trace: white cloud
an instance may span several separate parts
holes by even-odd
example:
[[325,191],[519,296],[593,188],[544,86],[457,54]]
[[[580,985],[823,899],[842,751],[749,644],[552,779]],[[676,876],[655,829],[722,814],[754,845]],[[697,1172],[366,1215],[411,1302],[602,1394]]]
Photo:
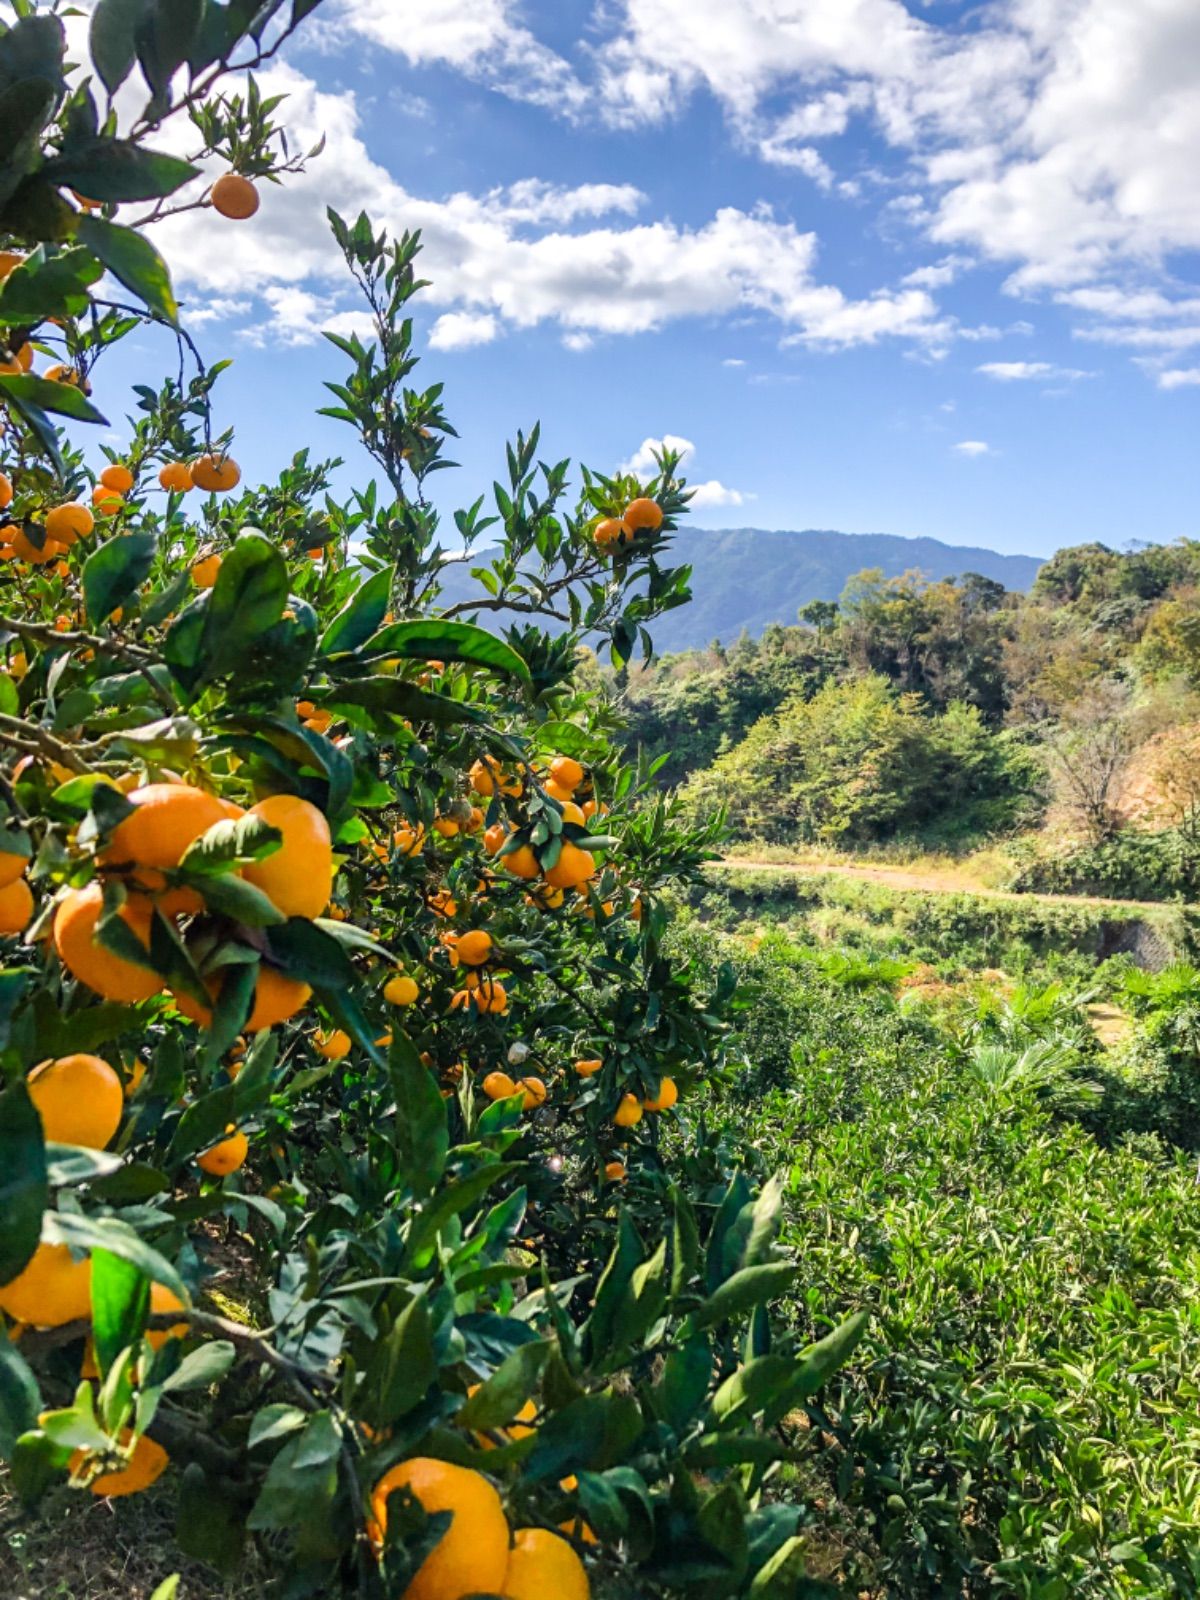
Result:
[[647,437],[629,459],[621,464],[617,470],[624,473],[632,473],[640,478],[654,475],[658,470],[655,454],[665,449],[676,452],[680,458],[681,465],[694,455],[696,447],[693,442],[683,437],[667,433],[661,438]]
[[563,347],[574,353],[584,353],[593,348],[595,341],[591,334],[581,331],[576,331],[564,334],[562,340]]
[[954,282],[964,269],[972,265],[970,257],[952,254],[935,263],[918,268],[905,275],[901,281],[903,285],[932,289],[944,287]]
[[725,358],[722,362],[722,366],[730,368],[741,368],[747,364],[743,358]]
[[154,233],[189,298],[243,299],[252,284],[265,296],[274,322],[255,326],[256,339],[274,330],[291,343],[317,336],[322,319],[353,311],[354,294],[324,219],[329,204],[349,218],[365,207],[377,226],[423,231],[422,274],[433,280],[425,302],[457,320],[439,323],[439,344],[550,323],[582,349],[584,336],[649,333],[677,319],[753,314],[773,319],[788,342],[832,349],[896,338],[943,347],[956,331],[924,289],[881,289],[859,300],[817,277],[817,238],[761,206],[749,211],[727,206],[696,226],[630,219],[643,197],[633,186],[600,183],[561,188],[533,179],[476,195],[460,192],[438,199],[412,195],[370,156],[361,139],[353,93],[323,91],[301,73],[282,65],[260,75],[263,92],[288,94],[287,120],[294,147],[305,147],[323,133],[326,149],[305,174],[281,186],[263,186],[261,209],[251,225],[222,222],[207,212],[187,212],[155,226]]
[[1176,368],[1159,372],[1156,380],[1159,388],[1166,390],[1172,390],[1183,387],[1200,386],[1200,368]]
[[977,372],[1002,382],[1049,380],[1075,381],[1096,376],[1094,372],[1058,366],[1052,363],[1043,361],[998,361],[981,364],[976,368]]
[[993,454],[991,447],[987,442],[976,440],[964,440],[954,445],[954,451],[968,458],[977,458]]
[[689,485],[689,489],[695,488],[689,504],[692,510],[708,507],[740,506],[753,497],[726,486],[717,480],[712,479],[694,486]]
[[498,331],[496,320],[490,313],[450,312],[442,315],[437,319],[430,330],[429,341],[431,348],[449,351],[459,350],[491,342],[496,338]]

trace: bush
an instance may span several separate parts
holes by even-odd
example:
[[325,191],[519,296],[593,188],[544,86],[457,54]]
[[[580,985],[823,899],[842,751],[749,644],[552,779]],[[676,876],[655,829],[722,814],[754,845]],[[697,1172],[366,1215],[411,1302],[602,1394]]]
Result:
[[701,811],[726,802],[731,826],[737,837],[861,844],[899,836],[933,835],[961,839],[1010,827],[1036,803],[1037,768],[1024,746],[1010,735],[993,735],[976,709],[955,703],[939,716],[925,713],[916,694],[898,694],[881,675],[825,685],[812,699],[797,695],[755,725],[739,745],[691,779],[684,792],[690,806]]
[[1008,886],[1020,892],[1082,894],[1144,901],[1195,900],[1200,893],[1200,845],[1191,830],[1171,829],[1155,832],[1127,828],[1104,842],[1080,846],[1067,851],[1034,849],[1022,852]]

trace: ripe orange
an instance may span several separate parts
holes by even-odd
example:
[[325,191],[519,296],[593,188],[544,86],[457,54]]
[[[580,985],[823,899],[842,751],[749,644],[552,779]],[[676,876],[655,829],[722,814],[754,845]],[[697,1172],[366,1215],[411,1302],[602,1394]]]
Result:
[[197,1164],[202,1170],[210,1175],[222,1177],[239,1169],[245,1161],[248,1151],[248,1138],[240,1131],[229,1131],[226,1137],[196,1157]]
[[[122,958],[95,940],[95,928],[102,909],[103,895],[100,883],[93,883],[84,888],[69,891],[59,904],[54,918],[53,939],[58,956],[73,976],[106,999],[131,1004],[146,1000],[162,991],[163,980],[148,968]],[[144,946],[148,946],[153,907],[144,897],[136,896],[129,899],[118,914]]]
[[[183,1304],[171,1289],[154,1281],[150,1289],[150,1313],[155,1314],[164,1313],[184,1309]],[[145,1336],[153,1348],[158,1349],[170,1338],[185,1338],[190,1330],[190,1324],[185,1320],[164,1329],[149,1329]]]
[[284,915],[311,918],[321,915],[330,900],[333,877],[333,857],[330,829],[321,810],[299,796],[273,795],[252,806],[249,812],[280,831],[283,841],[276,852],[244,868],[244,879],[261,890]]
[[329,1034],[317,1033],[314,1039],[314,1044],[317,1051],[324,1059],[332,1061],[342,1060],[349,1052],[352,1043],[349,1035],[342,1030],[335,1030]]
[[410,1005],[415,1002],[419,995],[419,987],[411,977],[403,974],[398,974],[389,979],[383,990],[384,999],[390,1004],[401,1007]]
[[671,1077],[663,1077],[660,1081],[657,1096],[642,1100],[643,1109],[652,1112],[659,1112],[671,1109],[678,1102],[678,1087]]
[[622,1098],[613,1118],[614,1123],[619,1127],[632,1127],[642,1120],[643,1109],[639,1100],[631,1093],[625,1093]]
[[162,465],[158,475],[159,484],[164,490],[181,493],[190,491],[194,486],[191,470],[186,462],[173,462]]
[[126,466],[118,464],[111,464],[100,473],[100,483],[106,487],[122,495],[127,494],[133,489],[135,481],[134,476]]
[[34,911],[34,899],[28,884],[23,877],[0,889],[0,934],[16,935],[24,932],[32,919]]
[[[151,1486],[161,1475],[169,1463],[169,1458],[164,1448],[145,1434],[137,1438],[127,1463],[118,1469],[100,1475],[89,1486],[93,1494],[109,1498],[124,1496],[140,1492]],[[73,1475],[78,1473],[87,1459],[88,1451],[76,1450],[71,1457],[69,1465]],[[131,1430],[125,1429],[121,1435],[121,1443],[126,1446],[133,1437]]]
[[500,1499],[493,1485],[478,1472],[437,1459],[416,1457],[392,1467],[376,1485],[372,1493],[368,1533],[373,1542],[381,1546],[387,1528],[387,1496],[396,1489],[409,1489],[427,1513],[452,1512],[452,1522],[405,1590],[404,1600],[458,1600],[465,1595],[501,1593],[509,1558],[509,1530]]
[[0,284],[11,274],[11,272],[24,261],[25,257],[16,251],[2,250],[0,254]]
[[620,542],[622,535],[627,531],[621,519],[607,518],[599,522],[594,530],[593,537],[596,544],[602,547],[606,547]]
[[0,851],[0,888],[6,888],[20,877],[24,871],[30,859],[29,852]]
[[98,484],[93,488],[91,498],[100,515],[108,516],[113,515],[125,504],[121,495],[116,491],[103,484]]
[[95,517],[87,507],[77,502],[67,502],[48,511],[45,517],[45,533],[48,538],[68,547],[74,544],[78,538],[88,536],[95,527]]
[[480,1013],[503,1015],[508,1011],[508,998],[505,986],[499,981],[491,978],[487,978],[482,982],[470,987],[471,1002]]
[[560,803],[563,821],[582,827],[586,826],[586,817],[581,807],[572,800],[568,799]]
[[9,359],[0,360],[0,372],[10,376],[30,372],[33,361],[33,349],[31,344],[27,341],[12,353]]
[[626,1180],[627,1174],[625,1166],[622,1162],[614,1160],[606,1163],[604,1170],[605,1179],[609,1182],[620,1182]]
[[34,544],[23,527],[14,527],[9,530],[11,544],[17,558],[35,565],[43,565],[57,560],[62,553],[64,547],[57,541],[47,536],[40,548]]
[[582,1077],[589,1077],[597,1073],[602,1069],[603,1063],[601,1059],[582,1059],[575,1062],[574,1069],[577,1074]]
[[221,215],[231,220],[247,220],[258,211],[260,203],[260,197],[254,185],[247,178],[235,173],[226,173],[213,184],[210,197],[214,209]]
[[16,1321],[36,1326],[55,1327],[90,1316],[91,1258],[73,1262],[67,1245],[40,1243],[27,1265],[18,1276],[0,1288],[0,1309]]
[[490,958],[493,947],[492,937],[484,930],[471,930],[459,936],[455,947],[459,960],[470,966],[482,965]]
[[550,768],[551,778],[564,789],[572,791],[583,781],[584,771],[581,765],[571,757],[560,756],[551,761]]
[[482,1080],[481,1087],[484,1093],[493,1101],[509,1098],[517,1092],[517,1086],[510,1076],[500,1071],[492,1071]]
[[103,866],[133,869],[141,886],[150,891],[166,887],[161,870],[177,867],[191,842],[228,816],[219,798],[188,784],[156,783],[136,788],[126,797],[136,809],[114,829],[100,859]]
[[118,1129],[124,1109],[124,1096],[119,1076],[109,1064],[95,1055],[78,1053],[41,1063],[28,1076],[26,1081],[30,1096],[41,1118],[44,1136],[47,1141],[99,1149],[106,1148]]
[[627,528],[634,533],[642,531],[656,532],[661,526],[663,521],[663,513],[661,507],[652,499],[641,497],[633,501],[625,510],[623,520]]
[[241,469],[229,455],[208,453],[197,458],[191,465],[190,471],[194,485],[206,492],[228,492],[235,488],[241,480]]
[[589,1580],[582,1561],[568,1542],[546,1528],[516,1529],[501,1594],[509,1600],[590,1600]]
[[545,874],[545,881],[553,887],[565,889],[573,888],[590,878],[596,870],[595,860],[591,852],[582,849],[567,839],[562,845],[560,856],[554,867]]
[[531,880],[539,875],[540,865],[530,845],[521,845],[515,850],[502,857],[500,863],[503,870],[516,877],[526,880]]
[[218,553],[213,553],[196,562],[191,569],[192,580],[196,587],[202,589],[210,589],[215,586],[223,560]]
[[489,757],[489,760],[476,760],[469,769],[468,778],[474,791],[484,797],[491,797],[495,790],[494,768],[495,764]]
[[545,793],[561,805],[570,802],[572,798],[573,790],[552,778],[548,778],[543,785]]
[[[260,964],[252,1010],[244,1026],[245,1033],[255,1033],[272,1027],[294,1015],[309,999],[312,991],[309,985],[287,977],[274,968]],[[205,1027],[212,1026],[212,1011],[184,992],[172,990],[176,1005],[185,1016]],[[219,990],[220,978],[212,978],[206,985],[214,1000]]]
[[516,1086],[524,1091],[523,1108],[528,1111],[542,1106],[547,1098],[547,1089],[543,1080],[535,1076],[521,1078]]
[[497,822],[488,827],[484,835],[484,846],[488,856],[495,856],[502,848],[508,835],[508,830],[505,824]]

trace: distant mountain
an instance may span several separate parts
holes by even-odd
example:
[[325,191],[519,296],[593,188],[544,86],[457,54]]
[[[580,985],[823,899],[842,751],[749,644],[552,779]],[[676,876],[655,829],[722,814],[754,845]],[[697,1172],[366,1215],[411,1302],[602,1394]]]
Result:
[[[1042,564],[1037,557],[1003,554],[981,548],[949,545],[931,538],[912,538],[883,534],[852,534],[823,530],[786,531],[757,529],[713,530],[689,528],[677,534],[670,560],[693,565],[693,602],[658,619],[651,630],[659,653],[704,646],[716,638],[730,644],[744,631],[755,637],[771,622],[795,623],[799,607],[814,599],[836,599],[851,576],[867,568],[879,568],[889,577],[917,568],[931,580],[974,572],[1004,584],[1010,590],[1027,591]],[[446,602],[464,600],[478,590],[466,568],[450,567],[445,574]]]

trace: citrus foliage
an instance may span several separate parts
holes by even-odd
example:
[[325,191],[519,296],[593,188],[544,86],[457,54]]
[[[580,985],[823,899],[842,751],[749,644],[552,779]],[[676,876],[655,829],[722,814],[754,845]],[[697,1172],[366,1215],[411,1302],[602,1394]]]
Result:
[[[277,482],[254,486],[211,421],[218,366],[140,389],[130,439],[95,478],[50,417],[96,422],[88,378],[102,351],[144,320],[176,321],[168,273],[139,226],[177,204],[210,206],[214,226],[253,225],[255,181],[290,169],[255,80],[236,97],[216,87],[239,49],[254,65],[313,7],[100,3],[91,20],[92,77],[66,72],[61,20],[27,5],[0,39],[0,108],[21,125],[4,173],[3,402],[0,739],[11,761],[0,784],[0,1065],[0,1450],[29,1506],[57,1481],[113,1497],[177,1476],[182,1547],[229,1571],[249,1537],[281,1540],[287,1593],[359,1593],[446,1600],[470,1593],[795,1595],[805,1581],[795,1509],[762,1494],[789,1447],[774,1430],[848,1357],[862,1330],[854,1318],[812,1346],[768,1315],[797,1270],[779,1248],[780,1198],[709,1155],[680,1165],[662,1131],[722,1052],[733,977],[666,956],[664,887],[691,880],[712,851],[711,825],[685,826],[613,749],[611,716],[581,676],[583,642],[624,662],[661,612],[687,600],[687,570],[665,564],[688,494],[669,453],[650,483],[586,473],[572,501],[566,462],[540,463],[536,427],[509,446],[507,481],[460,513],[447,547],[426,488],[454,434],[438,384],[416,389],[411,320],[419,243],[331,215],[332,232],[373,313],[374,338],[333,339],[350,365],[328,412],[352,427],[382,473],[341,505],[329,492],[330,464],[299,453]],[[213,187],[152,143],[174,115],[186,114],[228,171]],[[439,606],[441,567],[475,559],[478,601]],[[150,99],[122,135],[110,107],[137,62]],[[106,270],[140,303],[108,302]]]

